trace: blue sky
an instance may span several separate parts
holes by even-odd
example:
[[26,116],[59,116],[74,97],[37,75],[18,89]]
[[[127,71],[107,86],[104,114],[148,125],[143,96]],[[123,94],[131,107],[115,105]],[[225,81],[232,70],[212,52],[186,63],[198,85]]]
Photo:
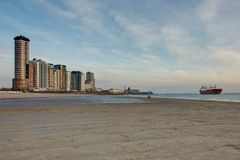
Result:
[[67,65],[68,70],[79,70],[83,72],[91,71],[95,73],[98,87],[107,88],[122,88],[126,86],[159,92],[198,92],[199,87],[203,84],[221,84],[226,92],[240,92],[240,23],[239,19],[240,11],[240,1],[236,0],[125,0],[118,1],[106,0],[24,0],[0,0],[0,63],[2,67],[0,71],[0,86],[11,86],[11,80],[14,75],[13,71],[14,63],[13,37],[21,34],[30,38],[30,58],[40,58],[50,63]]

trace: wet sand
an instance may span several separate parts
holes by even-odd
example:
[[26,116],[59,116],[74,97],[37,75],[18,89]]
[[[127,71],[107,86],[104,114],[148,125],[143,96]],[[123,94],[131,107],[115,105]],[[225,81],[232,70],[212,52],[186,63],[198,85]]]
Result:
[[55,98],[61,97],[78,96],[95,96],[92,94],[77,94],[71,93],[73,94],[60,93],[62,94],[56,93],[22,93],[6,92],[0,92],[0,100],[11,99],[23,99],[40,98],[52,98],[56,97]]
[[205,159],[214,160],[240,160],[240,103],[213,102],[184,100],[158,99],[151,99],[142,104],[99,104],[93,105],[34,107],[0,107],[0,160],[7,160],[88,160],[157,160],[161,159],[166,160],[201,160]]

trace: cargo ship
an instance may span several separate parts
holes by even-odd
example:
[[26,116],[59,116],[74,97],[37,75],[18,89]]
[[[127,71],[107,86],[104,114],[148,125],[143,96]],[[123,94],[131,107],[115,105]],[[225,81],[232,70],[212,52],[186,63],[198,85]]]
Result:
[[218,87],[215,85],[213,86],[208,87],[206,86],[202,86],[199,91],[201,95],[202,94],[221,94],[223,90],[222,88]]

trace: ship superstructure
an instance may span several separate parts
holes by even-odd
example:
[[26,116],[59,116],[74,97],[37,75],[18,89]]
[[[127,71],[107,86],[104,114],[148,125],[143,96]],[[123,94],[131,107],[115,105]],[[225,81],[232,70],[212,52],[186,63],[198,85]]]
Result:
[[212,86],[210,84],[210,87],[204,86],[204,85],[200,88],[199,92],[201,93],[199,94],[221,94],[223,90],[222,87],[221,89],[219,85],[218,88],[216,84]]

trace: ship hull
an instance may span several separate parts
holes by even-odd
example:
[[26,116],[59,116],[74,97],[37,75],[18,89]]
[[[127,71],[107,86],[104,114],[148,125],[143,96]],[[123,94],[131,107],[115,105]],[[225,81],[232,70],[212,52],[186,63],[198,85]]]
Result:
[[200,90],[200,94],[221,94],[222,93],[222,89],[211,89],[207,90]]

